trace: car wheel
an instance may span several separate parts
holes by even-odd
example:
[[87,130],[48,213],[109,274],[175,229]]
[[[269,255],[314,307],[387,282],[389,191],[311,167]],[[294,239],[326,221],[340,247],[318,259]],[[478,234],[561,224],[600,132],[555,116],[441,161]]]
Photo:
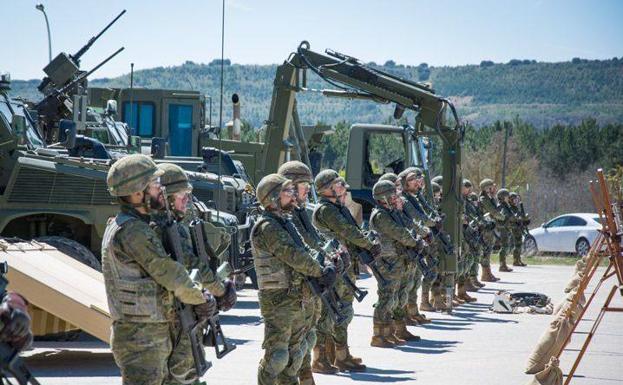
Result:
[[523,244],[523,251],[524,255],[528,257],[533,256],[538,252],[538,249],[536,241],[534,237],[530,235],[529,235],[525,237]]
[[584,238],[580,238],[576,243],[575,248],[577,254],[581,256],[584,256],[588,254],[590,247],[588,240]]

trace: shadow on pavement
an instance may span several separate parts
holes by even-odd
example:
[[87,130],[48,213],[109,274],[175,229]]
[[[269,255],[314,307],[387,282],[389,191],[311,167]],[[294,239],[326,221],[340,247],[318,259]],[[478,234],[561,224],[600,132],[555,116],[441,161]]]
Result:
[[258,301],[237,301],[234,307],[236,309],[259,309],[259,305]]
[[412,374],[415,372],[411,371],[385,369],[381,369],[372,367],[368,367],[366,372],[360,373],[341,373],[337,375],[342,376],[347,376],[351,378],[356,381],[363,381],[377,383],[386,383],[397,382],[412,381],[417,379],[410,376],[391,376],[393,375],[408,374]]
[[257,316],[237,316],[222,314],[220,314],[219,317],[222,325],[233,325],[252,324],[256,325],[260,324],[262,319],[259,315]]
[[65,351],[43,352],[25,358],[26,363],[36,377],[107,377],[120,376],[119,370],[115,363],[111,352]]
[[433,340],[423,339],[419,341],[410,341],[405,345],[396,347],[396,349],[406,352],[412,353],[431,354],[441,354],[452,351],[450,348],[462,342],[459,341],[455,341]]

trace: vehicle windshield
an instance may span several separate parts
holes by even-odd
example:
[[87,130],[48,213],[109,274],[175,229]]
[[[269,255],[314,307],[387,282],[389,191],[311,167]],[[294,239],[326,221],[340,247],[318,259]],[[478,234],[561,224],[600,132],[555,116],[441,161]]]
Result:
[[[45,147],[45,143],[35,128],[33,120],[23,104],[12,101],[4,94],[0,98],[0,114],[5,121],[6,126],[15,131],[18,138],[18,144],[36,148],[41,148]],[[24,118],[14,120],[14,116],[20,117]],[[14,126],[10,125],[13,121]]]

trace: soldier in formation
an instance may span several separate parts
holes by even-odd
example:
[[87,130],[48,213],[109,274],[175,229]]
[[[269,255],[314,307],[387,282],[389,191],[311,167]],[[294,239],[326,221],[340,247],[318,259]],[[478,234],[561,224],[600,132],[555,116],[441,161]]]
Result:
[[212,295],[202,289],[199,283],[192,280],[186,268],[168,255],[157,232],[150,225],[150,215],[165,205],[159,178],[164,173],[148,156],[137,154],[125,157],[113,164],[107,176],[107,183],[110,194],[117,199],[121,207],[120,213],[109,221],[102,241],[102,267],[109,308],[112,320],[111,347],[115,361],[120,368],[123,384],[146,384],[160,385],[169,378],[168,360],[172,353],[176,328],[175,300],[193,307],[197,317],[204,318],[212,316],[216,311],[217,304]]

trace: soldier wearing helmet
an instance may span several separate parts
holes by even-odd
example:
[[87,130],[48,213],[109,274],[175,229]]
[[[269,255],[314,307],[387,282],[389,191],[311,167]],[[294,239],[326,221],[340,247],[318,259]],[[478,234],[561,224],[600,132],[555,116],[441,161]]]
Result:
[[506,257],[511,246],[511,223],[513,215],[509,203],[510,192],[506,188],[502,188],[497,191],[496,195],[498,202],[497,209],[503,218],[504,219],[497,222],[496,227],[499,231],[501,246],[499,254],[500,263],[499,270],[501,272],[510,272],[513,270],[506,264]]
[[[192,204],[192,186],[185,171],[177,165],[169,163],[161,163],[156,167],[164,172],[160,177],[160,181],[165,197],[165,202],[167,206],[151,216],[155,224],[154,228],[162,237],[161,228],[156,225],[164,222],[168,217],[166,209],[170,210],[178,222],[177,230],[180,232],[180,236],[185,268],[189,271],[196,269],[199,273],[198,279],[204,288],[215,297],[216,307],[221,311],[227,311],[233,307],[236,301],[236,294],[235,285],[229,280],[220,280],[209,266],[208,262],[203,260],[195,253],[197,249],[193,243],[189,223],[193,218],[190,208]],[[195,369],[193,354],[189,337],[181,332],[180,325],[176,323],[176,335],[180,335],[180,339],[175,341],[171,355],[168,361],[169,373],[168,383],[186,384],[199,379]]]
[[[329,362],[327,352],[327,341],[332,339],[331,335],[334,331],[334,326],[326,308],[322,309],[322,303],[319,298],[315,297],[310,293],[306,293],[306,305],[303,310],[306,326],[306,333],[305,340],[307,348],[299,374],[300,383],[305,385],[314,383],[312,371],[327,374],[336,374],[338,369],[333,366],[333,361]],[[311,223],[311,218],[306,207],[313,177],[310,168],[300,161],[288,161],[278,168],[278,174],[292,181],[296,191],[297,206],[290,211],[292,221],[306,243],[313,249],[324,254],[323,248],[326,241]],[[341,260],[331,259],[328,254],[324,264],[333,263],[342,268]],[[314,361],[312,366],[311,357],[312,349],[314,353]],[[339,279],[336,283],[336,288],[343,284]]]
[[470,282],[477,277],[478,267],[478,259],[480,252],[480,246],[477,240],[479,236],[478,223],[478,218],[474,213],[470,212],[468,198],[473,186],[470,180],[465,178],[462,182],[461,189],[464,204],[463,225],[462,250],[461,257],[458,263],[458,271],[456,277],[456,299],[466,302],[475,302],[476,298],[470,296],[466,291],[477,291],[480,287],[475,286]]
[[490,256],[494,246],[496,238],[496,228],[501,227],[504,221],[504,217],[497,208],[498,205],[496,197],[496,185],[492,179],[486,178],[480,181],[479,207],[483,214],[493,226],[489,226],[489,228],[484,229],[482,234],[483,240],[483,254],[481,260],[481,280],[485,282],[495,282],[500,280],[491,272]]
[[[335,170],[326,169],[321,171],[314,180],[316,190],[320,197],[319,202],[312,215],[312,221],[315,227],[329,238],[337,240],[346,247],[351,257],[351,263],[347,270],[348,274],[352,281],[356,280],[355,270],[356,256],[360,249],[369,251],[372,255],[377,256],[380,251],[380,247],[368,239],[361,230],[350,212],[344,205],[348,186]],[[335,356],[332,364],[342,371],[365,371],[366,367],[360,359],[351,355],[348,345],[348,326],[352,319],[352,303],[354,299],[352,292],[346,290],[342,291],[338,285],[338,293],[351,316],[342,325],[336,326],[333,337]]]
[[332,286],[336,278],[336,268],[330,263],[322,267],[312,254],[312,251],[294,227],[287,216],[287,212],[297,207],[296,200],[297,191],[291,180],[279,174],[269,174],[260,181],[256,190],[257,199],[264,209],[263,215],[254,226],[251,233],[252,250],[259,289],[259,301],[261,313],[264,319],[265,329],[263,346],[265,353],[259,364],[258,377],[258,384],[263,385],[279,383],[299,383],[299,371],[307,349],[306,335],[309,330],[305,312],[301,311],[308,297],[304,283],[298,276],[319,277],[322,283],[328,287]]
[[524,228],[529,221],[529,219],[524,212],[520,209],[521,199],[519,195],[515,192],[511,192],[509,195],[509,206],[513,215],[511,218],[511,225],[510,227],[511,231],[513,262],[513,266],[527,266],[521,259],[521,254],[523,242],[523,236]]
[[162,384],[167,378],[167,361],[171,354],[175,321],[174,299],[193,306],[198,315],[213,311],[214,303],[208,301],[212,296],[204,296],[200,286],[192,281],[186,268],[168,256],[157,233],[149,226],[150,218],[149,214],[164,203],[160,190],[159,178],[163,173],[150,158],[144,155],[128,155],[114,163],[108,172],[107,183],[110,194],[117,198],[121,206],[121,211],[116,217],[109,220],[102,242],[102,266],[109,308],[112,320],[111,351],[121,371],[123,383]]
[[[406,313],[403,308],[407,301],[403,300],[401,305],[401,295],[406,297],[408,291],[404,287],[401,293],[401,283],[403,279],[403,275],[408,269],[407,248],[422,249],[422,241],[417,239],[409,230],[408,220],[402,215],[403,201],[399,195],[395,186],[389,179],[377,181],[372,190],[374,200],[377,204],[370,217],[370,227],[379,234],[381,242],[381,256],[386,263],[378,264],[382,274],[387,279],[387,284],[379,284],[377,288],[378,300],[374,307],[373,322],[373,334],[370,346],[381,347],[392,347],[404,344],[406,340],[419,340],[420,338],[410,333],[406,327]],[[392,265],[390,269],[387,264]]]
[[[430,227],[435,226],[435,221],[426,212],[418,198],[418,194],[424,185],[424,178],[422,170],[416,167],[409,167],[401,172],[398,176],[402,185],[402,191],[400,195],[403,199],[403,213],[406,217],[411,230],[426,240],[427,246],[423,249],[429,264],[436,258],[433,248],[434,244]],[[407,270],[407,274],[403,278],[403,284],[406,284],[406,307],[405,311],[407,315],[406,320],[407,325],[416,326],[414,325],[425,324],[432,322],[421,313],[418,304],[418,291],[422,286],[422,292],[421,301],[424,306],[423,310],[433,310],[428,298],[432,282],[427,279],[423,281],[423,274],[417,263],[410,263]],[[404,295],[401,299],[405,299]]]

